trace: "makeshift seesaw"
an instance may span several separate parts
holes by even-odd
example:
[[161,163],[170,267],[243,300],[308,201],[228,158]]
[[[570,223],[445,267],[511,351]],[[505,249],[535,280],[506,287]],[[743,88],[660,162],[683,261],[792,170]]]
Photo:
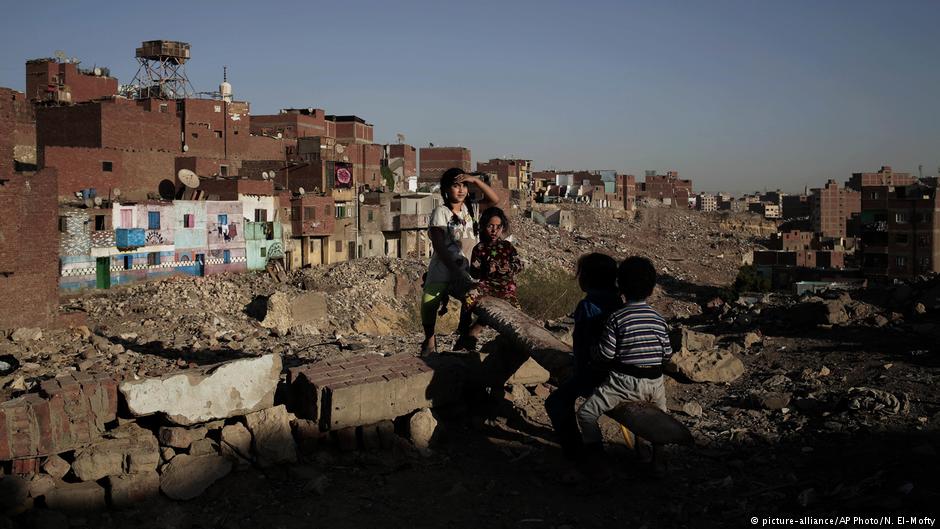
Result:
[[[474,308],[474,312],[482,323],[495,330],[512,344],[520,352],[528,355],[544,368],[557,380],[563,381],[571,374],[572,364],[572,350],[534,319],[504,300],[491,297],[484,297],[479,300]],[[692,440],[691,432],[680,422],[650,403],[630,402],[620,405],[606,414],[638,436],[645,439],[654,445],[679,444],[690,444]]]

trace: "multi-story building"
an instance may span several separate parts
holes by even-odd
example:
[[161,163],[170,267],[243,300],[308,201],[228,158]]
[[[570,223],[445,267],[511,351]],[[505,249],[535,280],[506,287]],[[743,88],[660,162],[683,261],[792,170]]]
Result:
[[845,187],[859,191],[868,186],[905,186],[915,183],[915,178],[909,173],[897,173],[892,170],[891,166],[883,166],[876,172],[867,172],[853,173],[851,179],[845,183]]
[[823,188],[812,189],[812,194],[810,199],[811,209],[811,220],[814,231],[823,237],[844,238],[850,235],[849,225],[851,220],[859,214],[861,207],[859,192],[851,189],[840,188],[838,183],[830,179]]
[[519,190],[525,187],[524,177],[526,160],[502,159],[491,159],[487,162],[477,162],[477,171],[485,172],[491,175],[495,178],[494,182],[499,186],[511,190]]
[[808,192],[796,195],[783,195],[781,204],[782,210],[782,219],[789,220],[807,218],[811,216],[810,198]]
[[301,240],[301,267],[307,267],[329,263],[329,248],[336,221],[336,207],[332,196],[308,193],[291,199],[292,236]]
[[692,194],[692,182],[688,179],[680,179],[677,171],[669,171],[664,175],[660,175],[655,171],[646,170],[644,182],[639,185],[638,194],[641,197],[658,200],[664,203],[678,207],[686,207]]
[[385,146],[385,164],[391,173],[394,180],[394,185],[390,187],[386,184],[385,191],[402,193],[407,191],[412,192],[417,190],[418,177],[417,170],[417,150],[413,146],[405,144],[391,144]]
[[614,202],[619,209],[621,208],[627,211],[634,211],[636,208],[636,197],[637,199],[636,179],[634,175],[629,175],[617,174],[615,178],[615,198]]
[[79,63],[69,59],[44,58],[26,61],[26,95],[29,101],[40,103],[77,103],[116,96],[118,92],[118,80],[111,76],[107,68],[79,69]]
[[718,197],[715,195],[704,193],[700,193],[697,198],[697,209],[698,209],[704,212],[713,212],[718,210]]
[[861,221],[862,269],[869,275],[890,278],[905,278],[928,272],[940,272],[940,196],[935,181],[925,180],[914,184],[893,186],[887,185],[863,186]]
[[468,172],[472,171],[471,158],[471,150],[463,147],[432,147],[423,147],[419,149],[419,184],[432,186],[439,183],[441,175],[448,169],[458,167]]

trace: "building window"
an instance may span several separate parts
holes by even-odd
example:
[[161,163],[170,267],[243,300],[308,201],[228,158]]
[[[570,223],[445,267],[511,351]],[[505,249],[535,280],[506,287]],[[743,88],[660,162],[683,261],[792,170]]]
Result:
[[215,137],[218,138],[222,138],[222,131],[218,130],[215,130],[214,133]]
[[113,163],[110,161],[103,161],[102,164],[102,171],[105,172],[112,172],[113,170]]
[[306,220],[315,220],[316,218],[316,208],[314,207],[305,207],[303,208],[304,218]]
[[214,105],[214,112],[219,113],[221,112],[221,105]]
[[335,244],[335,252],[338,253],[342,253],[343,248],[342,241],[336,241]]
[[94,226],[95,231],[101,231],[106,230],[106,219],[105,215],[96,215],[95,218],[95,228]]
[[[369,210],[367,216],[367,218],[368,222],[372,222],[374,218],[373,215],[374,212],[371,210]],[[370,244],[370,250],[371,248],[371,242]]]
[[267,248],[265,247],[261,247],[260,250],[260,257],[266,257],[267,255]]
[[231,263],[231,251],[229,250],[223,250],[223,264],[227,264]]
[[267,222],[267,211],[264,209],[255,209],[255,222]]
[[147,262],[148,266],[156,266],[161,264],[160,252],[152,252],[147,255]]
[[194,218],[194,214],[184,214],[184,223],[183,227],[186,228],[194,228],[195,226]]
[[896,234],[895,238],[895,242],[898,244],[902,244],[904,245],[908,244],[908,235],[906,234]]
[[127,270],[131,270],[133,265],[133,259],[131,255],[126,255],[123,257],[124,263],[124,269]]
[[192,132],[191,135],[192,138],[199,138],[198,133],[194,132]]
[[120,213],[121,217],[121,228],[133,228],[133,209],[121,209]]
[[346,206],[336,205],[335,208],[335,218],[339,219],[341,218],[345,218],[346,214]]
[[373,248],[373,241],[370,239],[368,242],[368,246],[369,250],[372,250]]
[[907,214],[905,213],[897,213],[895,219],[896,223],[903,224],[908,222],[909,218]]
[[150,211],[148,214],[148,229],[153,230],[160,230],[160,212]]
[[226,165],[220,165],[220,175],[224,177],[228,176],[228,166]]
[[168,113],[168,105],[165,103],[161,103],[159,106],[159,112],[162,113]]
[[223,226],[228,224],[227,215],[228,214],[219,214],[217,217],[217,221],[219,225]]
[[310,240],[309,241],[309,251],[312,252],[316,251],[315,239],[312,239]]
[[906,266],[906,257],[902,256],[896,256],[895,259],[895,263],[896,267],[901,268],[905,268]]
[[59,216],[58,219],[58,231],[63,233],[66,232],[67,226],[67,217],[63,216]]

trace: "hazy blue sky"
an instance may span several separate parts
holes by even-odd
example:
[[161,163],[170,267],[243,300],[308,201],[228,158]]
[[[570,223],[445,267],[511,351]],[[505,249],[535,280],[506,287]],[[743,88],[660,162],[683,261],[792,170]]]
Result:
[[375,125],[376,142],[393,142],[400,131],[412,145],[462,145],[472,148],[474,162],[502,155],[532,158],[536,168],[610,169],[642,175],[644,169],[675,170],[693,179],[696,189],[741,191],[779,187],[791,191],[887,164],[897,169],[936,175],[940,159],[940,1],[697,1],[691,2],[551,1],[393,2],[230,1],[92,2],[15,2],[5,8],[0,43],[0,85],[23,90],[25,59],[52,55],[57,48],[81,59],[83,66],[106,65],[124,83],[135,75],[134,49],[144,39],[184,40],[193,44],[188,73],[197,90],[216,90],[225,64],[237,98],[251,101],[253,114],[272,113],[283,107],[318,107],[335,114],[357,114]]

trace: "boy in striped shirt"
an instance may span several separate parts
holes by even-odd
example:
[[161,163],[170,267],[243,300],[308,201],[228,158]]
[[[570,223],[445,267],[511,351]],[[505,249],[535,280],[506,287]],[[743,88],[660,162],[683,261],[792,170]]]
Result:
[[652,293],[656,282],[656,271],[650,260],[636,256],[626,259],[619,267],[617,276],[619,289],[626,303],[623,307],[611,314],[603,330],[596,353],[599,361],[605,365],[609,371],[606,379],[582,405],[577,414],[586,452],[598,454],[603,451],[601,432],[597,422],[600,416],[625,401],[639,401],[650,402],[666,412],[666,402],[662,365],[672,354],[667,325],[663,317],[645,302]]

